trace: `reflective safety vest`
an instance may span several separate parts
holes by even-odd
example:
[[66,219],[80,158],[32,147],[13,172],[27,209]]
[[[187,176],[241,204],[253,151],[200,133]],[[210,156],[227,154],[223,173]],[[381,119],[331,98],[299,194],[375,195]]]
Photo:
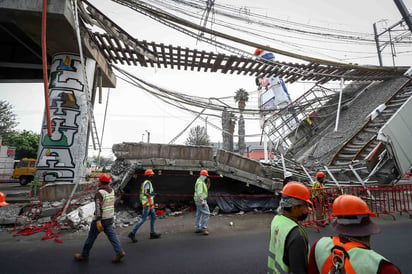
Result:
[[203,200],[207,199],[208,195],[208,190],[207,186],[205,182],[199,178],[198,178],[195,185],[194,201],[196,202],[200,202],[200,201],[199,197],[200,193],[203,199]]
[[315,181],[315,182],[312,187],[312,198],[314,201],[317,197],[319,199],[323,198],[323,189],[322,185],[319,181]]
[[[382,256],[359,242],[353,242],[341,243],[340,238],[336,236],[334,237],[322,237],[317,243],[315,247],[315,258],[318,269],[321,270],[321,274],[327,274],[331,269],[335,267],[334,265],[341,263],[347,274],[364,273],[366,274],[371,273],[378,273],[379,267],[382,260],[387,260]],[[341,253],[342,257],[339,256]],[[342,259],[343,256],[343,263]]]
[[[308,240],[306,232],[302,226],[293,220],[289,218],[282,215],[278,215],[273,218],[271,225],[271,235],[269,247],[268,266],[268,273],[289,273],[289,266],[285,264],[283,258],[285,249],[286,239],[292,229],[298,227],[307,242]],[[308,248],[309,251],[309,245]]]
[[111,193],[108,193],[106,190],[100,189],[99,192],[102,196],[103,197],[102,208],[102,219],[106,219],[113,218],[114,214],[114,200],[115,194],[113,189]]
[[154,197],[152,196],[149,197],[144,194],[145,192],[144,188],[147,183],[150,186],[149,193],[151,193],[153,192],[153,188],[152,184],[150,180],[146,180],[142,183],[140,191],[140,200],[143,207],[143,208],[148,205],[150,206],[150,209],[154,208]]

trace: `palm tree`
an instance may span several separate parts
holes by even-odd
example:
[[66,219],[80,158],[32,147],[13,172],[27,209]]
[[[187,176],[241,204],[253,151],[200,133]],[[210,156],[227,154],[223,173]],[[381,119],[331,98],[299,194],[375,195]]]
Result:
[[246,149],[245,138],[245,125],[244,118],[242,113],[245,108],[246,102],[248,101],[249,97],[248,98],[248,93],[245,89],[241,88],[236,91],[234,98],[238,105],[240,112],[239,122],[238,127],[238,141],[239,155],[243,155]]
[[238,106],[241,112],[245,109],[246,102],[247,102],[249,98],[248,95],[249,95],[247,91],[245,89],[241,88],[237,90],[234,97],[236,103],[237,101],[238,105]]

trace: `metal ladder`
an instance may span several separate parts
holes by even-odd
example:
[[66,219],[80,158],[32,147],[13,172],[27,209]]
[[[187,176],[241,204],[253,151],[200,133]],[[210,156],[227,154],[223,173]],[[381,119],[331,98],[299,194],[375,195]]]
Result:
[[95,121],[93,112],[91,112],[90,117],[89,125],[91,130],[90,131],[92,139],[93,145],[93,149],[95,150],[100,149],[101,146],[100,143],[97,131],[97,129]]

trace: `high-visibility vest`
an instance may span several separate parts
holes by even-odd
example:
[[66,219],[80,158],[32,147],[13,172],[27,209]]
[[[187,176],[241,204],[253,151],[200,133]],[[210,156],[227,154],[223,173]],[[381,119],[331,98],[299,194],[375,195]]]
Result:
[[322,185],[319,181],[315,181],[315,182],[312,187],[312,198],[314,201],[317,197],[318,199],[322,198],[323,194],[323,189]]
[[194,201],[196,202],[200,202],[201,201],[199,198],[200,192],[202,195],[203,199],[207,199],[208,195],[208,190],[207,186],[205,182],[199,178],[198,178],[195,185]]
[[378,273],[379,267],[382,260],[389,261],[383,257],[383,256],[368,248],[361,243],[355,242],[342,243],[339,237],[322,237],[317,243],[315,247],[315,260],[318,268],[322,274],[327,274],[330,269],[333,268],[333,247],[338,246],[343,247],[349,255],[345,257],[343,266],[347,274],[361,273],[363,274],[374,273]]
[[147,184],[149,184],[150,188],[149,193],[151,193],[153,192],[153,188],[152,184],[150,180],[146,180],[142,183],[140,191],[140,200],[143,207],[144,207],[148,205],[151,207],[149,208],[154,208],[154,197],[152,196],[149,197],[144,194],[145,193],[144,186]]
[[[289,266],[284,263],[283,258],[285,249],[286,239],[292,229],[298,227],[307,242],[308,240],[306,232],[302,226],[293,220],[289,218],[282,215],[278,215],[273,218],[271,225],[271,236],[269,245],[268,268],[268,273],[289,273]],[[309,251],[309,245],[308,248]]]
[[102,207],[102,219],[108,219],[113,217],[114,215],[114,200],[115,194],[113,189],[111,193],[109,193],[101,188],[99,191],[103,198]]

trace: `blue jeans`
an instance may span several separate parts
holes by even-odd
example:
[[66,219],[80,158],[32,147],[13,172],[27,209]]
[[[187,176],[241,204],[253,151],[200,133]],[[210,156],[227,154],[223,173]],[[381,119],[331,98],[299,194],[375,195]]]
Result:
[[150,232],[153,233],[155,232],[155,226],[156,214],[154,208],[150,209],[150,206],[145,206],[142,211],[142,215],[140,219],[136,224],[132,230],[132,233],[136,235],[137,231],[140,227],[146,220],[149,214],[150,214],[151,219],[150,226]]
[[[105,219],[101,220],[102,225],[104,229],[104,232],[111,243],[116,254],[117,255],[123,252],[119,239],[113,228],[113,218],[109,218],[111,219]],[[83,257],[88,257],[91,249],[92,248],[95,241],[100,232],[98,230],[96,224],[97,220],[93,220],[90,226],[90,228],[87,239],[86,240],[83,247],[82,254]]]
[[196,211],[195,230],[197,231],[202,230],[206,230],[208,226],[209,216],[210,218],[210,211],[207,202],[205,204],[203,208],[201,202],[195,202],[196,206]]

